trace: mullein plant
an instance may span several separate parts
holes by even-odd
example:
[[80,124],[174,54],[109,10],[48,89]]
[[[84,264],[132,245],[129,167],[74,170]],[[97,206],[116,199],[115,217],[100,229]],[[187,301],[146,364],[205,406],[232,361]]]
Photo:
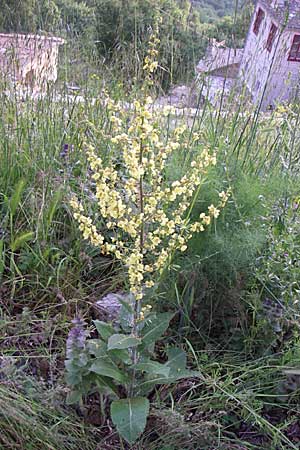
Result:
[[[217,206],[212,205],[195,220],[191,220],[191,214],[208,169],[216,164],[216,154],[208,148],[201,148],[193,161],[188,164],[186,173],[179,179],[170,183],[166,181],[165,169],[173,153],[179,150],[188,154],[191,143],[185,137],[185,127],[172,128],[167,137],[162,124],[167,111],[158,111],[153,108],[150,92],[154,74],[158,66],[158,29],[151,35],[148,53],[144,62],[145,79],[141,96],[130,107],[119,104],[107,98],[107,108],[111,126],[109,136],[102,131],[103,142],[109,142],[110,162],[105,162],[97,148],[87,142],[85,146],[95,188],[95,199],[99,213],[107,229],[106,238],[97,225],[97,220],[85,214],[83,205],[74,196],[70,202],[74,216],[85,239],[89,240],[101,253],[113,255],[126,269],[128,284],[127,301],[122,300],[121,316],[117,326],[99,321],[94,321],[100,339],[86,339],[82,323],[76,322],[68,341],[68,353],[66,362],[67,380],[72,389],[69,398],[70,402],[79,401],[83,395],[95,389],[112,395],[111,412],[112,420],[121,436],[132,445],[145,428],[150,405],[147,396],[156,385],[172,383],[184,377],[200,375],[186,369],[186,355],[182,349],[171,347],[166,350],[167,362],[161,363],[155,360],[154,345],[167,329],[174,313],[154,313],[149,302],[153,290],[176,251],[184,252],[194,233],[203,232],[219,214],[229,198],[229,192],[220,192]],[[195,147],[200,136],[193,135]],[[76,342],[76,349],[72,352],[72,342]]]

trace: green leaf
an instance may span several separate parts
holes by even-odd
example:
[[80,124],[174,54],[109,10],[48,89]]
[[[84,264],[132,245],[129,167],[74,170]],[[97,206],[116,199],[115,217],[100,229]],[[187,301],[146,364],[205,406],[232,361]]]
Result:
[[33,232],[26,232],[17,236],[11,244],[11,249],[13,252],[17,250],[22,247],[25,243],[33,239],[35,235],[35,233]]
[[186,370],[187,359],[186,352],[179,348],[174,347],[170,347],[172,348],[167,349],[168,363],[167,361],[166,366],[170,368],[170,375],[175,375],[182,370]]
[[127,349],[123,349],[119,350],[115,349],[108,352],[107,345],[105,342],[99,339],[90,339],[87,343],[87,348],[89,353],[97,358],[106,358],[114,362],[119,362],[127,364],[131,364],[132,362]]
[[127,375],[122,373],[118,368],[118,367],[108,360],[104,358],[96,358],[89,370],[100,375],[111,378],[121,383],[125,383],[129,380],[128,379]]
[[119,302],[130,315],[133,315],[134,313],[134,306],[133,306],[135,301],[133,296],[131,295],[133,294],[127,294],[125,297],[121,295],[116,295],[117,298]]
[[133,444],[143,432],[145,428],[150,406],[148,398],[142,397],[137,397],[135,398],[130,398],[113,401],[111,405],[111,414],[112,420],[122,438],[124,438],[129,444]]
[[201,373],[198,371],[193,371],[186,369],[179,369],[177,375],[165,377],[161,376],[157,377],[152,377],[145,381],[138,384],[138,389],[140,393],[148,392],[153,389],[156,385],[163,385],[175,383],[177,381],[181,379],[190,378],[197,378],[201,377]]
[[124,331],[129,333],[131,332],[134,320],[134,308],[135,300],[132,294],[128,294],[125,296],[118,295],[117,297],[121,305],[122,305],[119,314],[119,318],[120,324],[123,330]]
[[99,339],[89,339],[87,343],[87,347],[88,351],[91,355],[93,355],[98,358],[101,357],[107,357],[107,344]]
[[71,405],[80,402],[80,401],[82,397],[82,392],[78,390],[71,390],[67,395],[66,401],[67,405]]
[[163,377],[168,377],[170,371],[170,367],[167,367],[167,365],[158,363],[159,362],[149,360],[149,361],[136,364],[134,367],[138,370],[143,371],[149,374],[160,375],[165,376]]
[[92,321],[95,325],[98,333],[101,338],[105,341],[106,341],[110,338],[109,337],[113,335],[115,331],[113,327],[109,324],[102,321],[96,320]]
[[123,349],[119,350],[114,349],[109,351],[109,355],[113,360],[117,359],[117,361],[121,362],[127,365],[133,364],[132,363],[132,361],[130,357],[127,349]]
[[119,349],[124,349],[128,348],[135,347],[141,343],[141,339],[135,337],[130,335],[119,334],[115,334],[111,336],[110,336],[108,340],[108,350]]
[[82,374],[78,371],[68,371],[70,372],[66,372],[65,377],[66,383],[70,386],[78,386],[82,381]]
[[168,362],[162,366],[164,366],[169,369],[168,375],[162,376],[164,374],[156,373],[158,374],[148,372],[150,376],[149,375],[145,381],[138,384],[139,393],[145,394],[150,392],[156,385],[163,384],[170,384],[174,383],[179,380],[186,378],[201,377],[201,373],[198,371],[193,371],[186,369],[187,358],[185,353],[181,348],[172,347],[167,350]]
[[175,314],[171,313],[160,313],[162,314],[155,315],[148,319],[142,331],[142,342],[143,346],[147,346],[157,341],[164,333],[167,329],[171,320]]

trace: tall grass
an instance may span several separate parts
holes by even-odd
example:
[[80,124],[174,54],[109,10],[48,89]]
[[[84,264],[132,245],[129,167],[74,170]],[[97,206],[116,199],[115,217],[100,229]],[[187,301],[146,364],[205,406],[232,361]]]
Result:
[[71,411],[67,411],[60,407],[51,405],[51,396],[45,392],[41,392],[35,397],[26,396],[23,392],[11,386],[4,384],[0,386],[0,428],[1,432],[0,441],[1,448],[15,450],[39,450],[49,449],[74,450],[80,448],[86,450],[94,450],[97,444],[96,436],[92,437],[92,435],[85,431],[85,427]]

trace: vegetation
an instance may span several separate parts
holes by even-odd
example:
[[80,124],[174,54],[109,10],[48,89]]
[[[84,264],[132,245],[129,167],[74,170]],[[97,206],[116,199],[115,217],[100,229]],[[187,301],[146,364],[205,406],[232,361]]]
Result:
[[[161,16],[160,64],[161,68],[157,87],[166,90],[171,84],[191,81],[196,63],[205,52],[209,39],[227,40],[229,44],[238,47],[242,45],[248,25],[251,8],[250,4],[242,9],[237,5],[235,16],[216,17],[212,20],[198,4],[192,6],[189,0],[90,0],[85,2],[74,0],[16,0],[12,1],[2,0],[2,14],[0,20],[0,31],[55,33],[67,38],[70,44],[68,52],[73,52],[73,59],[76,63],[75,71],[79,70],[80,76],[72,75],[77,84],[83,81],[81,68],[86,71],[87,60],[97,71],[102,71],[109,66],[112,73],[127,89],[131,89],[131,80],[136,82],[142,78],[142,65],[147,52],[147,44],[149,37],[149,27],[153,27],[157,16]],[[227,5],[222,11],[229,12]]]
[[[225,0],[221,2],[214,0],[194,0],[194,5],[200,9],[201,15],[205,21],[213,21],[221,17],[228,16],[232,15],[235,9],[236,5],[236,0]],[[237,6],[241,6],[239,3]]]
[[[50,12],[43,8],[45,27],[36,22],[37,3],[32,0],[23,12],[21,1],[17,14],[9,15],[11,2],[3,2],[2,28],[8,30],[34,31],[38,28],[65,32],[62,17],[73,26],[69,44],[61,56],[61,71],[58,83],[42,97],[20,96],[18,89],[3,79],[0,106],[0,349],[0,447],[7,450],[74,449],[193,450],[298,449],[299,432],[300,343],[299,338],[299,157],[299,105],[281,106],[267,114],[252,109],[242,96],[216,111],[207,100],[194,112],[156,109],[151,101],[171,80],[165,77],[159,58],[172,80],[183,79],[192,58],[184,52],[191,18],[184,15],[187,3],[158,2],[161,15],[177,10],[178,29],[165,20],[158,37],[152,36],[150,50],[148,44],[159,11],[149,11],[149,3],[135,2],[135,21],[116,0],[109,5],[117,13],[118,33],[109,36],[111,15],[98,17],[96,8],[106,0],[85,3],[68,0],[46,2]],[[199,24],[221,40],[242,17],[220,19],[217,23]],[[91,44],[90,33],[96,33],[102,19],[108,47]],[[67,88],[75,80],[81,88],[80,96],[70,94]],[[185,58],[184,68],[176,73],[175,57]],[[169,33],[173,33],[176,46],[168,52]],[[128,423],[129,413],[134,414],[134,422]],[[131,60],[127,52],[135,47]]]

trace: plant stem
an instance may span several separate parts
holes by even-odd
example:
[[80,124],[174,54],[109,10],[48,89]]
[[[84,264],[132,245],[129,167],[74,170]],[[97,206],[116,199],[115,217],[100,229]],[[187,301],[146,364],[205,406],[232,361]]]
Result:
[[[144,247],[144,216],[143,218],[144,210],[144,201],[143,178],[143,173],[139,180],[139,204],[140,214],[142,218],[141,222],[140,235],[140,246],[139,250],[141,255],[143,255]],[[133,328],[133,332],[134,336],[138,337],[139,332],[138,325],[138,320],[140,315],[141,305],[141,301],[136,298],[134,307]],[[129,396],[132,397],[134,392],[134,388],[136,375],[136,371],[133,367],[132,377],[129,389]],[[138,351],[135,346],[132,350],[132,364],[137,364],[138,360]],[[142,165],[143,155],[143,141],[141,137],[140,141],[139,164]],[[143,126],[144,121],[143,119],[142,124]]]

